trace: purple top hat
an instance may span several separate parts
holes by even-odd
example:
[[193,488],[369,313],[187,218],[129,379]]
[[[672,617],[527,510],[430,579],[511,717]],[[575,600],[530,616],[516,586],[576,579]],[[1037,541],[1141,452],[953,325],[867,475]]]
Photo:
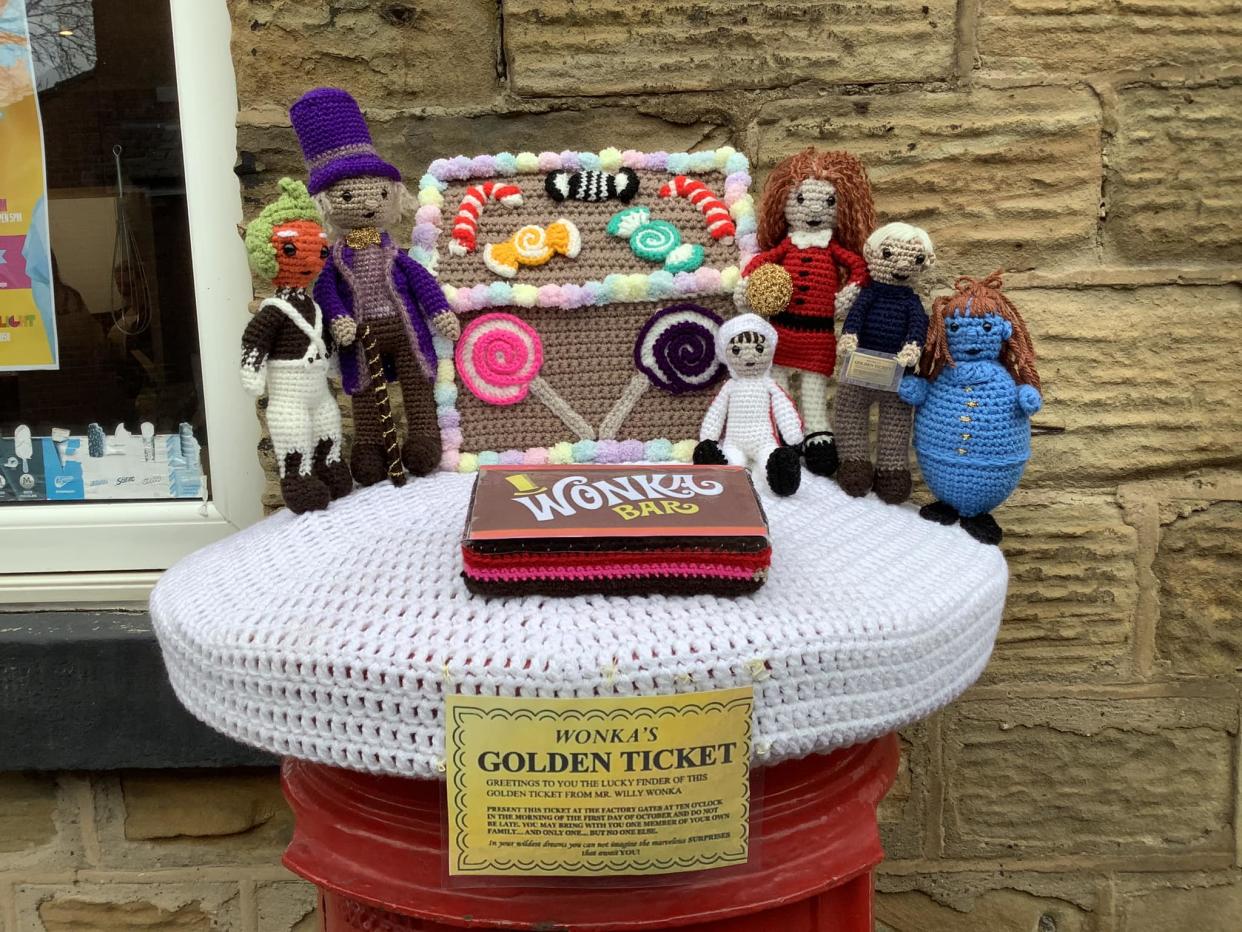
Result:
[[289,111],[292,124],[301,144],[309,176],[307,188],[311,194],[317,194],[341,179],[375,176],[382,176],[397,182],[401,180],[400,171],[377,154],[365,119],[357,103],[351,95],[343,89],[324,87],[309,91],[293,104]]

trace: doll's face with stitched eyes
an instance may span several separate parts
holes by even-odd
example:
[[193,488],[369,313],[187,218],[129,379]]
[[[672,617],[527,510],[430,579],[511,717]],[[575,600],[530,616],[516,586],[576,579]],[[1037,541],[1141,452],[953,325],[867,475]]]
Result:
[[322,227],[314,221],[300,220],[281,224],[273,229],[271,242],[275,250],[278,273],[272,284],[278,287],[306,288],[313,284],[323,267],[329,253],[326,235]]
[[874,246],[869,240],[864,246],[864,254],[871,277],[882,283],[912,287],[917,284],[924,271],[935,263],[934,253],[917,240],[906,239],[890,235]]
[[829,231],[835,228],[837,215],[837,194],[834,186],[829,181],[818,179],[806,179],[791,189],[786,201],[785,214],[790,233],[799,233]]
[[320,207],[332,225],[341,230],[352,230],[364,227],[376,227],[384,229],[397,225],[401,217],[401,196],[403,185],[382,177],[364,177],[340,180],[323,191],[317,198]]
[[978,360],[994,360],[999,358],[1004,341],[1012,337],[1012,325],[998,314],[987,314],[980,317],[952,314],[945,318],[945,329],[949,352],[955,362],[959,363]]
[[752,331],[745,331],[730,339],[727,350],[727,363],[734,376],[740,378],[759,377],[766,373],[771,364],[771,352],[763,335]]

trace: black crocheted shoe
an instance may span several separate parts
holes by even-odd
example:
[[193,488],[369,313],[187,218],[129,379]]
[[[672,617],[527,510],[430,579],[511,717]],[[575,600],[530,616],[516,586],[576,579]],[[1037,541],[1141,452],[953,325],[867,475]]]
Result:
[[780,496],[788,496],[794,494],[801,485],[801,457],[797,447],[789,446],[780,446],[770,454],[766,464],[766,476],[768,484],[773,493]]
[[828,431],[818,431],[805,436],[802,446],[802,453],[805,458],[807,469],[817,475],[828,477],[833,476],[839,467],[839,456],[832,433]]
[[958,512],[945,502],[939,501],[921,507],[919,513],[922,518],[947,526],[956,522],[959,517]]
[[710,440],[702,440],[696,445],[692,459],[695,465],[726,465],[728,461],[717,442]]
[[1003,531],[989,512],[970,517],[961,517],[960,522],[963,529],[974,538],[985,545],[999,545],[1003,536]]

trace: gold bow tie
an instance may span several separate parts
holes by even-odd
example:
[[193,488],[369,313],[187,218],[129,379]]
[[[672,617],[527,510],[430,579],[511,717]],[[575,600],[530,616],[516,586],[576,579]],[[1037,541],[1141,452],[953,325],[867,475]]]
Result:
[[345,237],[347,245],[355,250],[382,244],[381,234],[377,227],[372,226],[359,228],[348,232]]

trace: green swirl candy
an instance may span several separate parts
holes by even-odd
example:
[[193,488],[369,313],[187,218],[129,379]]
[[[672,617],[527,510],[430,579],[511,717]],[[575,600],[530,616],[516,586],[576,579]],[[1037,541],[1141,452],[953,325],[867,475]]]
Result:
[[654,220],[636,229],[630,239],[630,246],[635,255],[650,262],[661,262],[681,244],[681,236],[677,228],[670,221]]

